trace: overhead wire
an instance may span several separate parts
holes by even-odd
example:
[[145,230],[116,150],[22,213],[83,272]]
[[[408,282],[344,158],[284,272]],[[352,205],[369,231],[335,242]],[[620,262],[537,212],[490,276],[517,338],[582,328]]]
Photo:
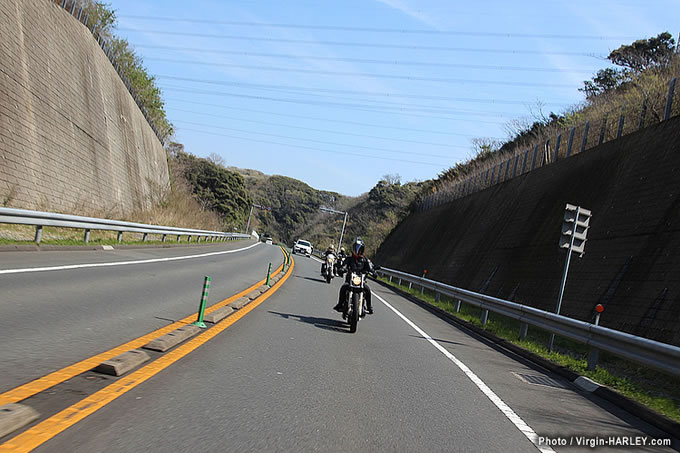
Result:
[[377,156],[341,151],[322,149],[316,147],[312,147],[300,145],[293,145],[279,142],[242,137],[210,131],[206,131],[188,128],[183,128],[184,130],[236,139],[253,142],[268,144],[272,144],[294,148],[310,150],[317,152],[345,155],[374,159],[384,161],[384,160],[415,164],[433,166],[441,168],[448,165],[426,162],[378,156]]
[[486,37],[558,39],[609,40],[621,40],[636,39],[635,37],[625,36],[570,35],[566,34],[553,34],[502,32],[434,30],[397,28],[358,27],[354,26],[322,25],[296,24],[269,23],[246,21],[225,21],[206,19],[136,15],[123,15],[117,17],[159,21],[168,21],[222,25],[236,26],[295,29],[333,31],[362,32],[397,34],[411,34]]
[[168,50],[184,52],[226,55],[234,55],[252,57],[259,57],[289,59],[299,59],[325,61],[377,64],[389,65],[406,66],[438,67],[449,68],[494,70],[501,71],[541,72],[564,73],[576,73],[591,74],[598,69],[587,69],[583,68],[575,69],[516,66],[471,64],[439,62],[411,61],[386,60],[359,58],[333,57],[309,55],[300,55],[284,54],[261,52],[239,51],[220,50],[190,47],[184,47],[153,45],[133,43],[133,48],[142,48],[162,50]]
[[[258,84],[252,83],[227,81],[175,76],[163,74],[160,74],[155,77],[167,79],[225,86],[277,89],[297,91],[306,91],[327,93],[348,94],[370,96],[377,97],[402,98],[443,101],[449,101],[473,103],[499,104],[516,105],[526,105],[526,101],[516,100],[495,99],[463,97],[439,96],[383,92],[352,90],[309,87],[304,87],[289,85]],[[544,102],[545,105],[565,106],[564,102],[550,101],[552,102]],[[493,112],[496,113],[506,113],[504,112]]]
[[394,130],[401,132],[414,132],[439,135],[448,136],[458,136],[457,133],[436,130],[415,128],[403,126],[396,126],[355,121],[336,119],[332,119],[315,116],[314,117],[289,113],[283,114],[274,112],[243,107],[233,107],[222,104],[217,104],[201,102],[190,100],[174,98],[166,98],[167,101],[177,102],[208,107],[214,107],[227,110],[235,110],[241,112],[248,112],[268,115],[289,118],[295,118],[307,120],[320,121],[338,124],[385,129]]
[[259,71],[270,71],[321,75],[336,76],[345,76],[400,80],[432,82],[440,83],[461,84],[505,86],[552,88],[574,89],[573,85],[567,84],[527,82],[452,78],[423,77],[408,75],[342,71],[328,71],[322,70],[268,66],[246,65],[230,63],[205,62],[194,60],[179,60],[166,58],[150,57],[145,57],[145,60],[167,62],[188,65],[193,65],[227,67],[258,70]]
[[591,57],[600,59],[605,57],[605,55],[582,52],[552,51],[518,49],[501,49],[479,48],[436,46],[395,44],[337,41],[312,40],[281,38],[271,38],[252,36],[230,35],[205,33],[185,32],[158,30],[153,30],[123,27],[117,27],[119,31],[135,32],[147,34],[155,34],[181,36],[189,36],[205,38],[246,41],[303,44],[352,47],[381,48],[437,51],[458,52],[494,53],[511,54],[546,55],[578,56]]
[[[405,143],[454,148],[461,148],[468,149],[468,146],[456,145],[445,143],[428,142],[415,140],[354,133],[350,132],[325,129],[313,128],[258,120],[254,120],[222,115],[217,115],[213,113],[207,113],[175,108],[172,108],[173,112],[180,112],[187,113],[219,119],[226,119],[234,121],[248,122],[261,125],[285,127],[286,128],[341,135],[356,137],[375,139]],[[475,135],[465,134],[452,134],[467,138],[472,138],[476,137]],[[499,140],[501,139],[493,136],[488,138]]]
[[[215,96],[238,97],[236,98],[252,99],[304,105],[330,107],[359,111],[403,116],[432,119],[439,119],[449,121],[468,121],[476,123],[499,124],[506,124],[504,123],[485,120],[469,119],[439,116],[435,115],[426,115],[415,113],[411,113],[400,111],[364,107],[356,105],[332,102],[324,102],[320,101],[316,102],[291,99],[269,97],[265,96],[249,95],[237,93],[228,93],[219,91],[201,90],[190,89],[170,87],[168,91],[174,91],[198,94],[203,94]],[[168,86],[164,89],[168,90]]]
[[[460,114],[475,116],[506,118],[512,114],[508,112],[500,112],[476,110],[464,109],[453,109],[446,107],[420,104],[397,102],[347,97],[322,94],[304,93],[282,89],[256,88],[257,90],[272,91],[277,93],[281,93],[306,96],[312,96],[316,99],[320,98],[327,99],[339,99],[347,101],[354,101],[361,102],[360,107],[395,109],[399,111],[429,112],[434,113],[455,115]],[[164,82],[158,86],[162,88],[166,87],[170,89],[177,88],[184,89],[184,86],[172,85]],[[301,101],[306,98],[300,98]]]
[[258,131],[252,131],[243,129],[227,127],[181,120],[175,122],[187,124],[194,126],[208,127],[214,129],[245,133],[300,141],[325,145],[348,147],[367,150],[385,152],[395,154],[404,154],[414,156],[432,157],[446,159],[452,159],[452,156],[447,155],[424,153],[386,148],[353,144],[341,143],[305,138],[294,137],[285,135],[269,133]]

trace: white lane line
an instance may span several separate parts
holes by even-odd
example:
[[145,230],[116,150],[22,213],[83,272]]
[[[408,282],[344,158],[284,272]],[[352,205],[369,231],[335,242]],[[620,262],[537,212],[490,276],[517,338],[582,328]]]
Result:
[[372,291],[372,295],[377,298],[429,342],[463,371],[468,378],[483,392],[514,425],[535,445],[537,449],[544,453],[555,453],[553,449],[548,446],[538,444],[538,436],[533,429],[502,400],[473,372],[467,366],[411,321],[381,297]]
[[13,274],[35,272],[66,270],[80,269],[85,268],[104,267],[121,266],[125,265],[142,264],[173,261],[200,258],[218,255],[234,253],[247,250],[260,244],[258,241],[256,243],[244,248],[232,250],[193,255],[181,256],[177,257],[161,258],[132,261],[124,261],[101,263],[78,264],[57,266],[32,268],[14,269],[0,270],[0,275],[5,274]]

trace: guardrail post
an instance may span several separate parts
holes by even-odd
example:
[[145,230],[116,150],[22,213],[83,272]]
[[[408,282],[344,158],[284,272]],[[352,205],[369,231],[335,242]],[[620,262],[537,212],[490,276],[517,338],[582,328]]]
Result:
[[402,284],[402,280],[400,277],[399,280],[398,285],[401,286]]
[[199,234],[197,237],[197,243],[200,243],[201,241],[201,237]]
[[84,241],[86,244],[89,243],[90,235],[90,231],[89,229],[85,229],[84,240]]
[[393,278],[390,274],[389,279],[390,284],[392,282],[392,278]]
[[143,236],[142,241],[145,242],[147,241],[148,237],[148,233],[143,233]]
[[[588,356],[587,367],[587,371],[594,371],[598,363],[599,357],[599,349],[595,348],[590,348]],[[601,304],[597,304],[595,308],[596,312],[594,324],[597,326],[599,325],[600,315],[604,310],[604,306]]]
[[410,290],[412,287],[412,282],[409,282],[408,289]]
[[42,231],[43,227],[42,226],[38,226],[36,227],[35,240],[36,244],[40,245],[42,235]]
[[179,243],[181,240],[181,235],[177,235],[177,242]]
[[117,242],[120,243],[122,242],[123,233],[122,231],[118,231],[117,236]]
[[163,234],[162,237],[162,242],[165,243],[166,241],[166,239],[167,235],[165,234]]
[[209,276],[205,276],[201,301],[199,307],[198,315],[197,320],[192,324],[202,328],[206,328],[207,326],[203,321],[207,300],[208,295],[208,291],[210,287],[211,278]]
[[528,330],[528,324],[526,323],[521,323],[520,328],[520,332],[519,339],[521,340],[525,340],[527,336]]
[[440,302],[441,294],[437,292],[436,294],[435,292],[435,300],[436,302]]
[[455,312],[460,312],[461,304],[461,300],[457,300],[456,303],[455,308]]
[[188,235],[188,242],[192,242],[191,241],[192,236],[190,235]]
[[481,316],[481,321],[482,325],[486,325],[488,321],[489,312],[487,309],[483,309]]

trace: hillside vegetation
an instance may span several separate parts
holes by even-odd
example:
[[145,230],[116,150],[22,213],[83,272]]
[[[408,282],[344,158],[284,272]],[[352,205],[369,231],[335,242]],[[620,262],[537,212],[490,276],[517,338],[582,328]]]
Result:
[[[565,134],[572,126],[577,129],[576,137],[582,137],[585,122],[590,122],[588,147],[594,146],[598,142],[601,125],[605,125],[604,142],[616,137],[619,115],[625,113],[626,119],[623,135],[634,131],[641,127],[661,121],[664,113],[669,81],[680,73],[680,55],[674,39],[667,31],[655,37],[638,40],[628,45],[623,45],[611,52],[607,58],[613,66],[599,71],[579,89],[586,96],[583,102],[560,113],[543,114],[539,105],[531,120],[515,120],[506,125],[509,135],[507,142],[484,138],[478,138],[472,141],[473,157],[466,161],[458,163],[440,174],[431,186],[426,187],[426,192],[437,192],[463,180],[469,175],[494,167],[499,163],[518,153],[538,145],[542,147],[550,140],[554,146],[557,134],[562,134],[563,145],[560,149],[560,159],[566,151]],[[675,100],[673,114],[680,113],[680,102]],[[551,159],[550,153],[546,153],[545,159]]]

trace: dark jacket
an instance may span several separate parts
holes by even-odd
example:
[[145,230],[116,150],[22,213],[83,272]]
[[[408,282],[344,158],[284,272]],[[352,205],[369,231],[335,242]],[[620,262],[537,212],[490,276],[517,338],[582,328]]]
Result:
[[368,258],[361,256],[355,258],[354,256],[350,256],[345,259],[342,268],[344,272],[348,272],[345,280],[349,282],[350,271],[355,273],[364,274],[374,274],[375,272],[373,264]]

